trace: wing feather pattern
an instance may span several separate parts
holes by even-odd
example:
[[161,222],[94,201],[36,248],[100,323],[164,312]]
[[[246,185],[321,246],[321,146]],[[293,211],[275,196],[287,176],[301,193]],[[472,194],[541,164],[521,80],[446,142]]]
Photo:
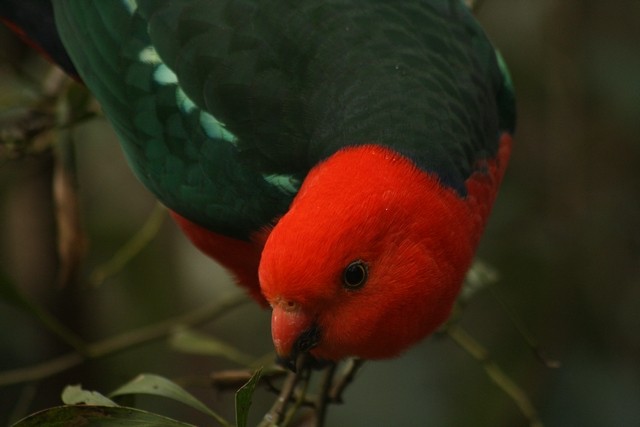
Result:
[[513,130],[514,110],[510,84],[489,41],[461,0],[264,0],[54,0],[59,31],[82,77],[98,97],[121,138],[125,152],[138,177],[171,209],[206,228],[244,239],[285,212],[309,168],[345,146],[374,143],[388,146],[412,159],[422,169],[437,174],[441,182],[465,196],[465,181],[482,161],[496,156],[501,132]]

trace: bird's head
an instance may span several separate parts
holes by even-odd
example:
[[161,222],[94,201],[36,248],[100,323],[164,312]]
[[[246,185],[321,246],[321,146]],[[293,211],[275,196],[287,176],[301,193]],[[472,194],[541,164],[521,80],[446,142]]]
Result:
[[464,201],[454,191],[441,185],[435,176],[421,171],[412,162],[388,149],[370,144],[340,151],[314,168],[309,174],[287,214],[280,219],[266,241],[259,270],[262,292],[272,307],[272,334],[277,354],[286,361],[295,358],[298,353],[307,352],[318,359],[335,361],[350,356],[372,359],[393,357],[436,329],[448,316],[472,256],[475,244],[470,236],[469,213]]

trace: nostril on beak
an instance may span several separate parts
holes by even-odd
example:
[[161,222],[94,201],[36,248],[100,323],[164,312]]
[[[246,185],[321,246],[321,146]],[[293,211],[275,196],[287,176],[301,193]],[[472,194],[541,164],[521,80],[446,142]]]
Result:
[[272,308],[276,308],[276,307],[286,312],[291,312],[295,311],[299,309],[299,305],[297,303],[292,300],[279,299],[277,300],[271,304]]

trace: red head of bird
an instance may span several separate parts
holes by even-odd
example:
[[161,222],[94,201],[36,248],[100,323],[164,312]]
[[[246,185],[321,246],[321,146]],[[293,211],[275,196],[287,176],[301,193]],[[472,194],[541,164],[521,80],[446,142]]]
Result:
[[455,191],[441,184],[437,177],[418,168],[408,159],[380,146],[366,145],[342,150],[314,168],[308,176],[289,210],[275,226],[264,247],[259,272],[262,291],[272,307],[272,335],[277,352],[284,359],[295,357],[298,352],[308,351],[317,359],[336,360],[350,356],[372,359],[392,357],[434,331],[448,316],[473,255],[480,231],[477,216]]

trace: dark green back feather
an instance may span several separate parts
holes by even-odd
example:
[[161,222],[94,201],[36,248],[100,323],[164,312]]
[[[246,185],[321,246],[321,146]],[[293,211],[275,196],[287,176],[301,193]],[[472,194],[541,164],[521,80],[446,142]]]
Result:
[[210,125],[216,120],[191,102],[171,80],[172,74],[149,49],[151,42],[147,33],[147,24],[139,14],[130,14],[120,1],[82,1],[73,2],[55,1],[56,15],[61,35],[84,80],[100,101],[119,135],[128,160],[139,179],[169,207],[191,220],[234,237],[245,238],[265,225],[266,218],[273,219],[284,211],[290,202],[293,192],[271,184],[260,170],[256,170],[240,161],[241,154],[232,142],[235,137],[222,127]]
[[393,1],[383,0],[289,0],[258,1],[222,0],[151,0],[125,1],[54,0],[59,28],[64,41],[84,80],[98,97],[119,134],[128,157],[139,178],[169,207],[194,221],[219,232],[244,238],[286,211],[300,181],[311,167],[344,146],[379,142],[412,158],[421,168],[438,174],[443,182],[464,195],[464,182],[479,159],[495,156],[500,131],[513,129],[513,98],[489,41],[465,6],[458,0]]

